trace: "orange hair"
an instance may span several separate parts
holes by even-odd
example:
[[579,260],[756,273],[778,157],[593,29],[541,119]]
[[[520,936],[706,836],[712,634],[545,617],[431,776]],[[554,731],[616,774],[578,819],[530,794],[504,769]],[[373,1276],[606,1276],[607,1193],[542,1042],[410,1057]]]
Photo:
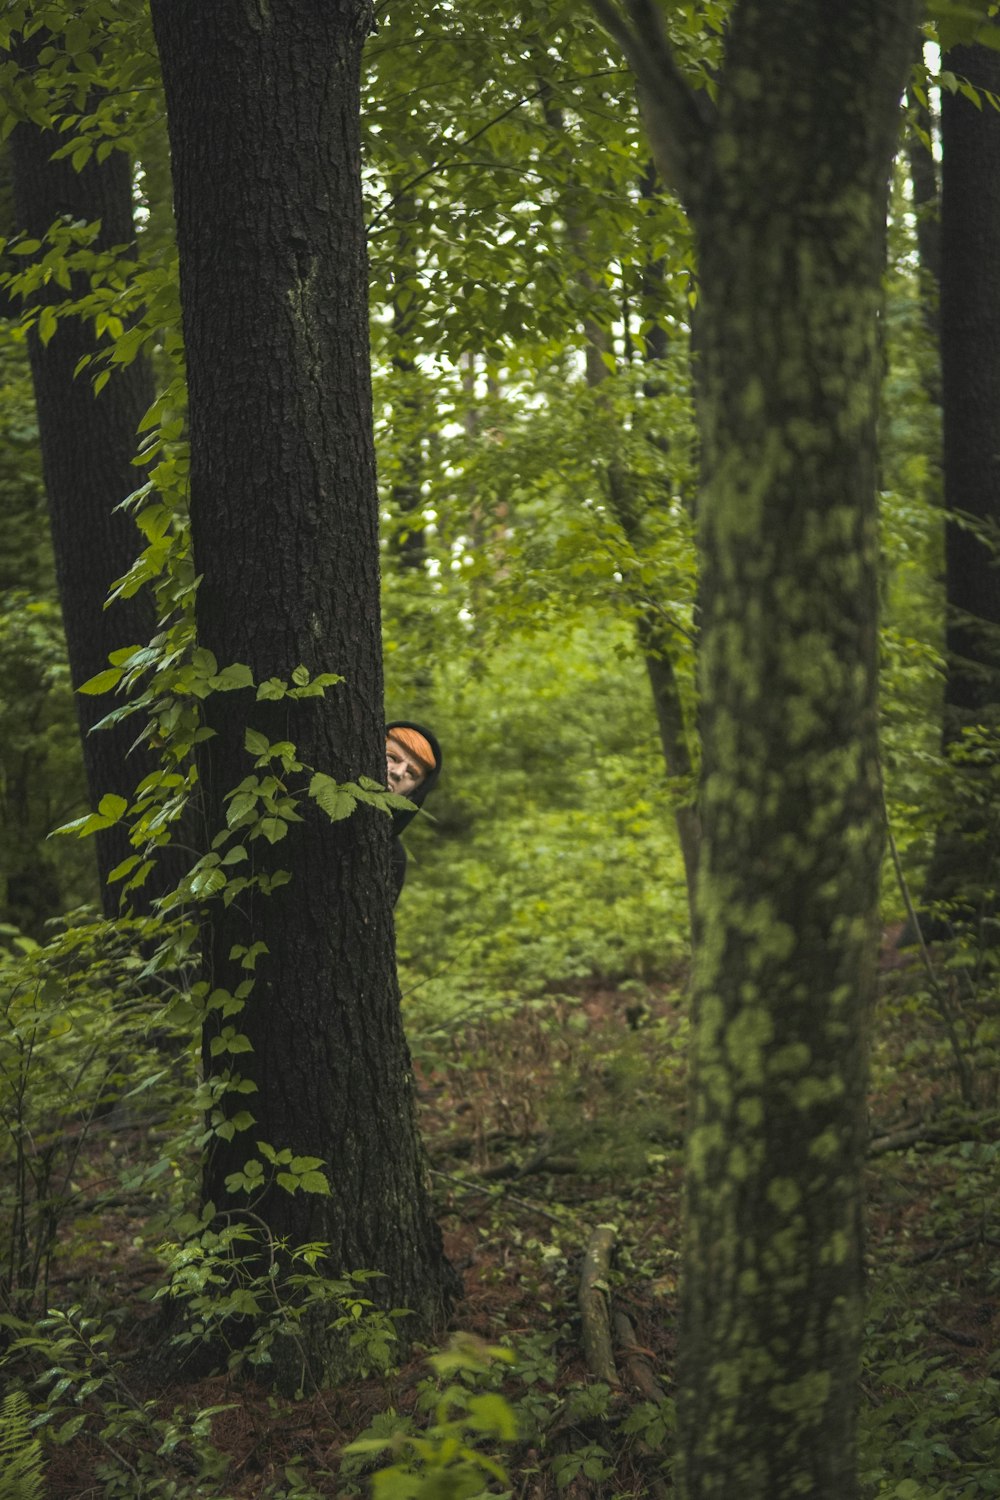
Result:
[[434,770],[437,764],[434,752],[428,740],[416,730],[403,727],[395,727],[387,734],[387,740],[394,740],[404,748],[408,754],[417,760],[429,771]]

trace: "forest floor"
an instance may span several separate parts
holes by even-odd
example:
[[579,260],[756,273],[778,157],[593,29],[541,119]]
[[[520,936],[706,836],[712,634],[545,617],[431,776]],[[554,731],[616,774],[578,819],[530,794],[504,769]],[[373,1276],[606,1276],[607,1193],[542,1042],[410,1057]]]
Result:
[[[662,1496],[670,1493],[671,1400],[677,1306],[686,1021],[682,975],[643,985],[573,984],[541,997],[508,1018],[484,1019],[415,1043],[422,1116],[447,1254],[465,1283],[451,1326],[489,1344],[510,1343],[518,1361],[496,1379],[518,1416],[522,1440],[490,1448],[509,1466],[511,1495],[528,1499]],[[868,1262],[871,1289],[862,1464],[868,1494],[923,1499],[998,1494],[996,1391],[1000,1322],[996,1170],[1000,1155],[995,1079],[978,1079],[979,1107],[961,1106],[941,1022],[913,1001],[914,970],[893,951],[889,933],[883,957],[883,997],[872,1079]],[[285,1402],[240,1372],[155,1388],[146,1367],[128,1363],[154,1313],[147,1299],[156,1268],[145,1249],[135,1206],[124,1205],[92,1224],[89,1251],[76,1242],[72,1264],[55,1266],[59,1300],[128,1307],[120,1335],[127,1399],[160,1416],[160,1437],[171,1412],[187,1413],[157,1459],[87,1424],[69,1442],[46,1450],[47,1500],[141,1494],[234,1500],[367,1494],[366,1459],[342,1460],[342,1447],[374,1424],[379,1435],[411,1425],[433,1400],[424,1350],[391,1375],[358,1380],[343,1389]],[[598,1380],[581,1313],[581,1268],[598,1226],[614,1224],[614,1255],[596,1299],[620,1314],[611,1380]],[[217,1478],[197,1478],[205,1441],[217,1452]],[[121,1145],[109,1137],[98,1150],[112,1157]],[[161,1482],[141,1478],[159,1465]]]

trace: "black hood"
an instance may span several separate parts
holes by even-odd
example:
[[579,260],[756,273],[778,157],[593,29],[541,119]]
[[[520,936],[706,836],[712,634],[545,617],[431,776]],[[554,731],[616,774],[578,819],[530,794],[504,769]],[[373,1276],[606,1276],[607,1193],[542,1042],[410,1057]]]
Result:
[[[435,765],[428,773],[423,782],[408,795],[408,800],[414,803],[419,808],[437,783],[442,765],[442,753],[439,743],[433,733],[424,725],[410,721],[392,721],[386,725],[386,735],[390,734],[394,729],[409,729],[421,734],[429,743],[435,758]],[[393,832],[397,836],[416,815],[415,811],[394,808],[392,812]]]

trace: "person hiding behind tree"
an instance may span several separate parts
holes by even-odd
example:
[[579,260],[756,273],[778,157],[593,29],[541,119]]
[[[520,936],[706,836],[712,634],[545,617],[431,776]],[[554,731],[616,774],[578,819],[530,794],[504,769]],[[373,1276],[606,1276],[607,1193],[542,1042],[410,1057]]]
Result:
[[393,905],[397,902],[405,881],[407,862],[407,854],[399,836],[413,818],[426,797],[437,783],[442,763],[441,749],[434,735],[425,726],[404,722],[393,722],[386,726],[387,783],[390,790],[403,796],[417,806],[412,810],[396,809],[392,811],[393,833],[391,850],[393,893]]

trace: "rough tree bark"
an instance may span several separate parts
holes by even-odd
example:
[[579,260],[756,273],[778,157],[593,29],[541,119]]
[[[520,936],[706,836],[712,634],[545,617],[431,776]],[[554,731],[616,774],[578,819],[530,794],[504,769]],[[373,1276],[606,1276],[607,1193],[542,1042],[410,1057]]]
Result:
[[[225,826],[226,796],[252,768],[243,746],[246,724],[295,743],[301,759],[343,781],[385,772],[375,473],[368,344],[366,251],[360,187],[359,80],[361,49],[372,20],[368,0],[154,0],[152,10],[167,96],[190,388],[192,535],[200,585],[197,608],[199,640],[222,664],[248,662],[256,679],[289,678],[296,665],[342,673],[346,680],[323,698],[282,706],[255,704],[247,690],[208,700],[213,737],[201,765],[208,830]],[[204,961],[210,984],[234,991],[242,976],[233,945],[265,942],[254,990],[239,1021],[254,1050],[236,1060],[258,1091],[236,1099],[256,1116],[253,1131],[211,1141],[203,1174],[206,1200],[233,1206],[225,1180],[253,1154],[255,1140],[325,1160],[331,1196],[269,1188],[253,1207],[276,1236],[328,1242],[334,1269],[369,1268],[384,1273],[375,1295],[413,1310],[412,1326],[425,1331],[439,1321],[453,1285],[427,1194],[396,980],[390,898],[388,818],[368,807],[335,824],[302,808],[306,820],[270,851],[262,838],[251,844],[255,863],[292,866],[293,881],[265,898],[256,893],[213,912]],[[206,1067],[218,1077],[227,1060],[206,1047]]]
[[[115,508],[141,481],[133,464],[138,424],[153,398],[152,375],[144,358],[116,372],[96,398],[87,375],[74,379],[77,361],[96,347],[93,331],[78,318],[65,317],[46,347],[33,329],[28,340],[59,593],[73,688],[105,669],[109,652],[124,646],[145,643],[154,632],[155,616],[151,598],[144,592],[104,610],[110,585],[129,570],[142,544],[131,518]],[[95,250],[134,244],[131,163],[123,152],[115,151],[101,164],[93,158],[77,173],[68,159],[49,159],[65,137],[21,122],[9,137],[16,225],[40,240],[58,218],[101,224]],[[90,735],[91,727],[109,711],[106,698],[76,695],[89,795],[94,807],[106,792],[128,797],[147,768],[140,757],[125,758],[136,733],[133,721]],[[116,914],[119,888],[106,886],[106,874],[131,851],[125,830],[115,828],[96,836],[96,851],[106,914]],[[42,38],[36,34],[18,53],[22,65],[30,65]],[[61,302],[69,294],[54,282],[41,301]]]
[[870,5],[864,0],[738,0],[731,12],[716,106],[688,89],[673,58],[656,0],[594,0],[599,14],[629,55],[658,167],[684,198],[695,223],[699,268],[699,414],[705,479],[698,510],[701,563],[702,833],[679,1369],[683,1495],[764,1500],[796,1495],[848,1500],[857,1495],[855,1426],[862,1318],[861,1171],[865,1142],[866,1019],[873,992],[881,822],[876,745],[875,430],[878,371],[876,317],[880,301],[888,175],[916,14],[912,0]]
[[[962,94],[943,91],[941,119],[942,153],[941,166],[940,319],[945,498],[946,666],[943,738],[945,752],[957,748],[965,730],[979,724],[995,729],[1000,721],[1000,467],[997,456],[997,427],[1000,410],[1000,114],[986,103],[980,108]],[[981,769],[965,763],[957,788],[961,801],[938,832],[924,895],[927,902],[946,902],[965,921],[994,913],[1000,868],[996,858],[995,813],[982,805]],[[1000,55],[983,45],[951,48],[944,63],[951,72],[994,94],[1000,93]],[[932,918],[927,931],[944,936],[948,925]]]

